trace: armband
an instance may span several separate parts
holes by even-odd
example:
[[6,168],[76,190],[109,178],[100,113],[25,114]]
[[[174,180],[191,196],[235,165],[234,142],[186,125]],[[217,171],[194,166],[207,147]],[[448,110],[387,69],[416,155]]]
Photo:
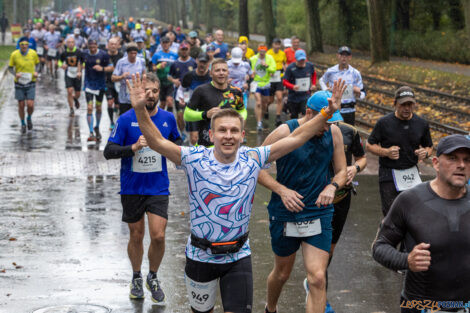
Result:
[[332,114],[328,115],[325,110],[325,108],[322,108],[320,112],[325,118],[330,119],[332,116]]

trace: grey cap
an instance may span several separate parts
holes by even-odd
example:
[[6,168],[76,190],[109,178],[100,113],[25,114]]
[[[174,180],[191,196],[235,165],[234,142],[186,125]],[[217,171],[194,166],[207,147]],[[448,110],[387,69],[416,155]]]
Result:
[[451,153],[456,150],[461,148],[465,148],[470,150],[470,136],[466,136],[458,134],[453,134],[455,135],[450,135],[445,137],[441,139],[437,147],[436,154],[438,157],[442,154],[447,154]]
[[167,43],[171,41],[169,37],[165,36],[161,38],[161,42],[163,43]]
[[343,46],[339,48],[337,53],[339,54],[346,53],[350,55],[352,54],[351,50],[350,48],[346,46]]
[[207,62],[209,61],[209,55],[208,57],[207,53],[202,52],[198,55],[197,59],[198,61]]
[[403,87],[399,87],[395,92],[395,100],[397,104],[402,104],[408,102],[416,103],[415,97],[412,88],[411,88],[407,86],[401,86]]

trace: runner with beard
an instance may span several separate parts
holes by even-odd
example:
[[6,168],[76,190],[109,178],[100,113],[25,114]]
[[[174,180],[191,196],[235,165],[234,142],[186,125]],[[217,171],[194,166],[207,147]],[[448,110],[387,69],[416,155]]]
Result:
[[[165,296],[157,277],[157,273],[165,252],[165,231],[168,217],[169,189],[169,183],[166,158],[158,153],[150,149],[139,127],[134,109],[130,109],[120,116],[104,150],[105,159],[121,159],[121,201],[123,208],[122,221],[128,224],[130,235],[127,249],[133,272],[129,295],[131,299],[143,299],[144,295],[141,268],[144,250],[143,243],[145,232],[145,215],[147,215],[150,238],[150,244],[148,252],[149,266],[149,272],[146,279],[146,285],[151,293],[152,302],[160,303],[164,301]],[[149,72],[145,86],[146,109],[154,126],[158,128],[163,137],[178,144],[181,142],[174,116],[170,113],[158,108],[159,81],[155,74]]]

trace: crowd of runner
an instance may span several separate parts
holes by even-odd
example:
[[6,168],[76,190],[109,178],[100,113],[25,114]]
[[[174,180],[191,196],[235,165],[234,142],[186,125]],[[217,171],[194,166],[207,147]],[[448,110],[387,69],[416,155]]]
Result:
[[[191,231],[186,248],[185,280],[192,312],[212,312],[219,286],[224,312],[251,312],[253,300],[253,279],[248,227],[257,180],[273,192],[268,207],[274,267],[267,279],[266,312],[276,312],[279,295],[293,268],[297,250],[302,249],[305,270],[306,312],[335,312],[326,300],[327,269],[346,220],[355,188],[354,177],[368,165],[359,131],[354,127],[356,101],[366,96],[360,72],[351,66],[352,50],[344,45],[337,50],[338,63],[319,77],[296,36],[251,48],[247,37],[241,36],[231,50],[221,29],[203,37],[194,29],[185,34],[179,27],[157,25],[145,19],[113,18],[105,11],[98,14],[79,9],[66,14],[38,15],[24,26],[23,34],[10,58],[9,69],[14,77],[22,134],[32,130],[36,81],[40,79],[58,79],[58,68],[63,69],[69,114],[72,118],[81,105],[80,94],[85,93],[90,142],[101,141],[100,126],[104,97],[112,131],[104,151],[105,158],[121,158],[121,183],[122,221],[128,224],[130,232],[128,252],[133,271],[130,294],[131,299],[144,299],[144,283],[150,291],[152,300],[160,304],[166,298],[156,274],[164,255],[169,201],[169,181],[166,158],[180,167],[187,173]],[[470,177],[470,139],[460,135],[447,136],[438,144],[432,162],[438,176],[430,182],[421,183],[418,163],[434,154],[428,122],[412,112],[417,102],[411,87],[403,86],[395,91],[395,110],[378,121],[367,141],[367,150],[379,157],[379,183],[384,219],[373,247],[373,257],[386,267],[406,273],[401,304],[416,301],[469,301],[470,278],[470,196],[466,184]],[[253,96],[257,132],[264,132],[269,126],[269,105],[275,104],[275,128],[257,149],[244,146],[248,99]],[[148,252],[149,272],[144,282],[141,272],[146,214],[151,241]],[[402,305],[402,312],[429,312],[414,306]],[[441,312],[469,312],[462,307],[441,307]],[[265,171],[274,160],[276,165],[276,179]]]

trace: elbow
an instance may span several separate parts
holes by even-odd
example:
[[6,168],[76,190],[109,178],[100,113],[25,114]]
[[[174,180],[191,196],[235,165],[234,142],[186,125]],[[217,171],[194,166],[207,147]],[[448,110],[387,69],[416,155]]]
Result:
[[106,160],[108,160],[112,159],[112,153],[111,153],[109,148],[107,147],[109,146],[106,146],[103,152],[103,155]]

